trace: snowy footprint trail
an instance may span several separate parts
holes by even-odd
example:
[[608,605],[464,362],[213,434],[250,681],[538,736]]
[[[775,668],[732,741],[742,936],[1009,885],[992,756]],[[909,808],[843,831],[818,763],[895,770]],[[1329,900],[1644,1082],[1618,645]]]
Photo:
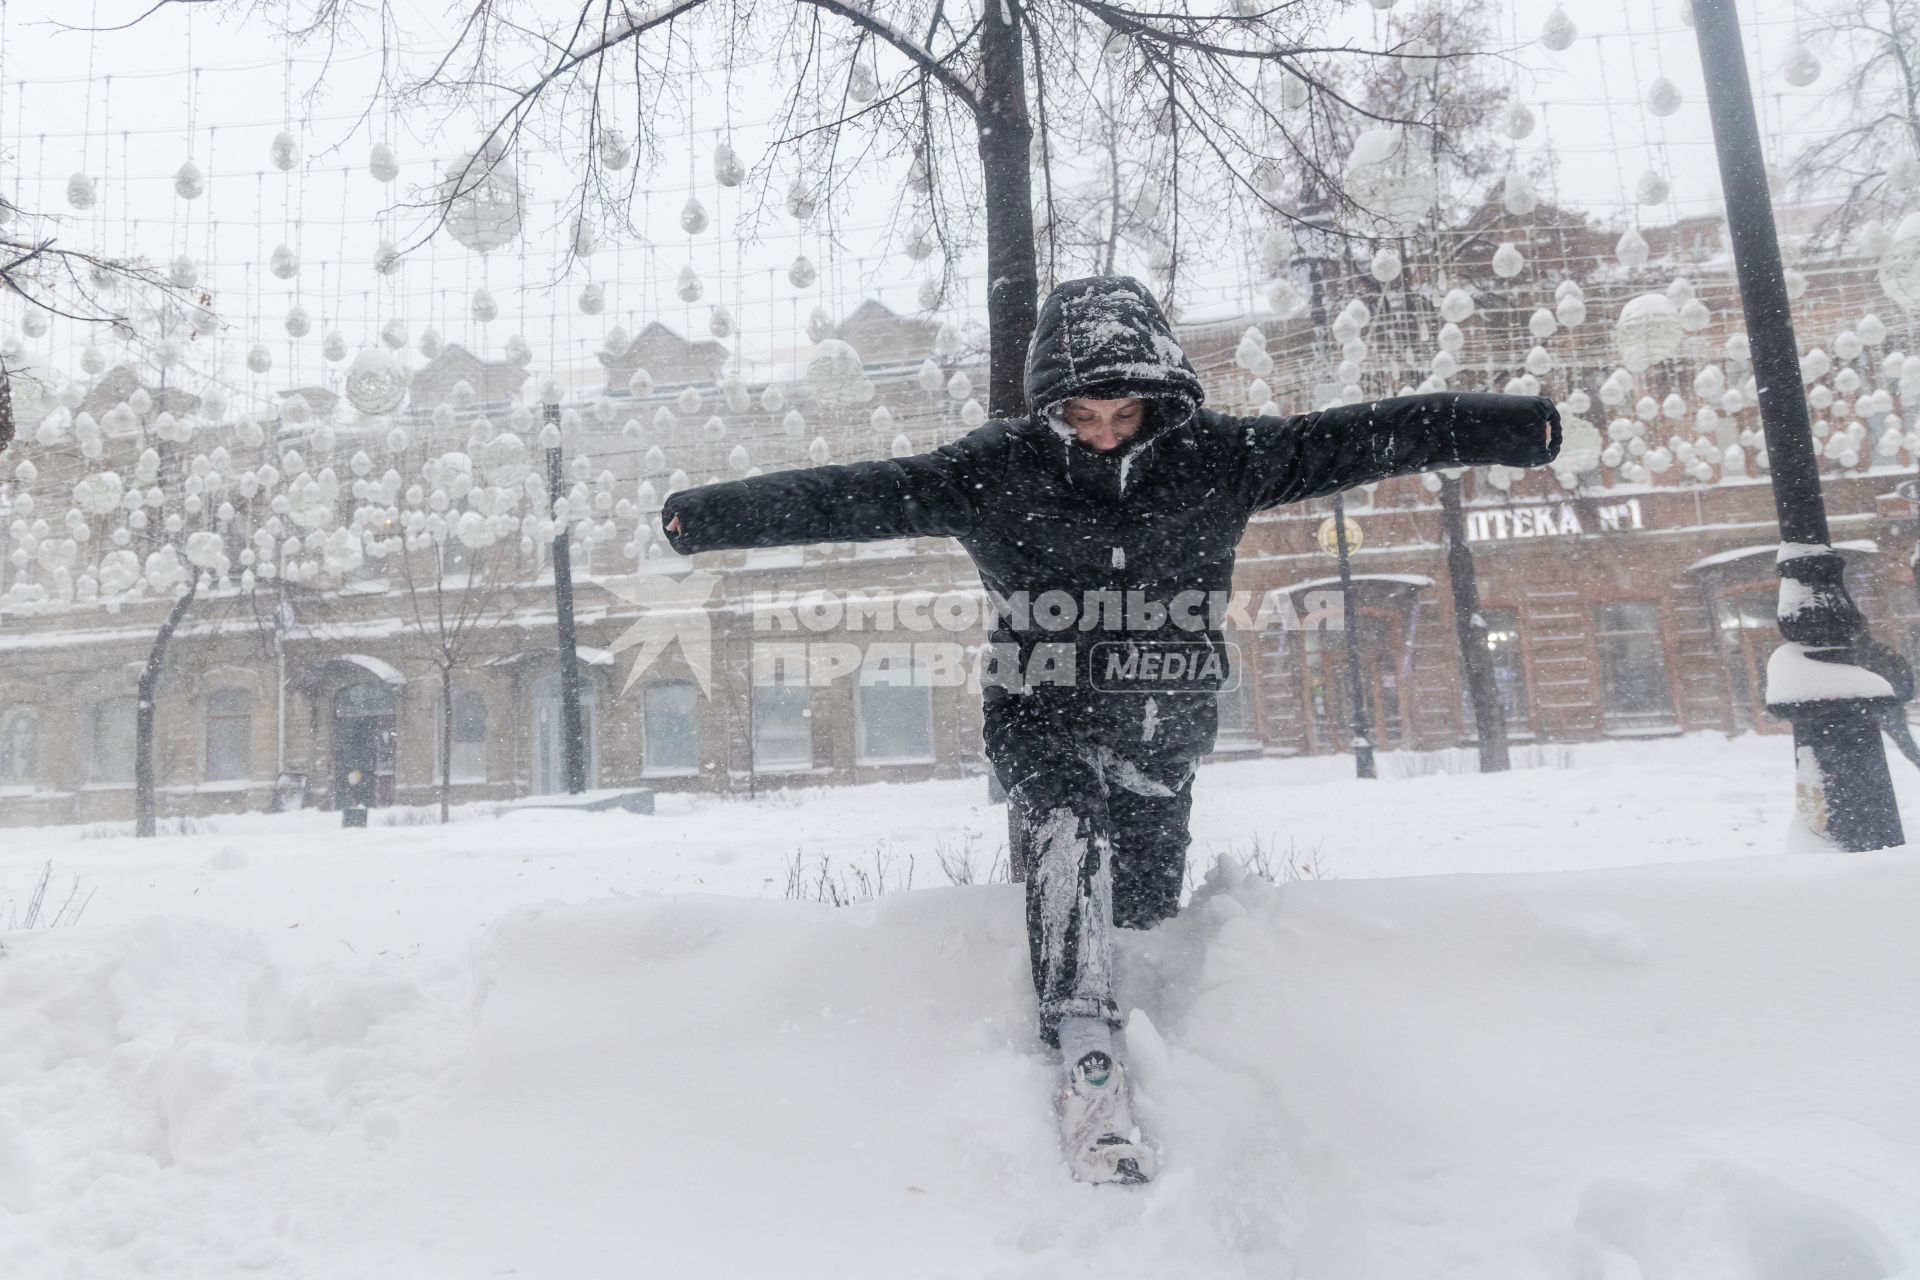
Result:
[[1170,927],[1130,939],[1126,959],[1144,1112],[1167,1149],[1163,1179],[1137,1192],[1072,1185],[1055,1154],[1048,1104],[1051,1070],[1030,1046],[1017,894],[1005,886],[929,891],[847,909],[711,898],[646,898],[514,913],[490,938],[475,1055],[459,1093],[407,1146],[406,1180],[430,1191],[390,1207],[382,1251],[354,1256],[372,1274],[611,1276],[640,1261],[659,1275],[1020,1276],[1569,1277],[1573,1279],[1880,1280],[1920,1261],[1920,1104],[1910,1080],[1920,1053],[1920,967],[1906,917],[1920,874],[1901,854],[1853,859],[1770,859],[1618,871],[1270,886],[1224,871]]
[[1050,1066],[1033,1046],[1018,890],[1003,885],[926,890],[843,909],[783,901],[651,894],[512,910],[455,969],[402,977],[376,967],[286,975],[244,930],[182,918],[6,938],[0,979],[0,1272],[10,1276],[554,1277],[1290,1277],[1305,1280],[1567,1277],[1571,1280],[1876,1280],[1920,1274],[1920,957],[1911,939],[1920,863],[1890,855],[1782,857],[1582,872],[1267,885],[1225,865],[1175,922],[1126,940],[1122,977],[1144,1114],[1166,1151],[1163,1177],[1147,1189],[1091,1188],[1069,1182],[1053,1142]]

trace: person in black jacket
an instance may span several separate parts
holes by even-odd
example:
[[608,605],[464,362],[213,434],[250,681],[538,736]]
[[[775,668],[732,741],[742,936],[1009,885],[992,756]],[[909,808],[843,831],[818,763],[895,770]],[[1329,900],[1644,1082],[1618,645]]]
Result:
[[1114,1033],[1122,1023],[1112,992],[1111,929],[1146,929],[1176,913],[1183,884],[1194,767],[1214,746],[1217,690],[1227,670],[1219,609],[1230,591],[1236,547],[1253,513],[1414,471],[1480,465],[1538,466],[1558,454],[1559,419],[1545,398],[1445,393],[1362,402],[1296,417],[1234,417],[1203,408],[1204,390],[1152,294],[1130,277],[1091,277],[1059,285],[1042,304],[1025,371],[1028,414],[989,422],[961,439],[921,456],[771,474],[672,494],[661,511],[666,536],[678,552],[922,536],[954,536],[971,556],[994,605],[995,623],[983,672],[985,750],[1009,796],[1012,864],[1025,872],[1028,932],[1042,1040],[1062,1050],[1062,1134],[1076,1175],[1095,1181],[1141,1181],[1152,1174],[1153,1153],[1134,1129]]

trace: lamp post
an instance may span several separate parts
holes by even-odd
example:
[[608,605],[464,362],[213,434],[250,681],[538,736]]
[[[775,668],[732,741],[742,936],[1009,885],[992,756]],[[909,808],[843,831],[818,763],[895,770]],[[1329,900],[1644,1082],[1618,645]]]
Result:
[[1735,0],[1691,0],[1765,437],[1781,542],[1777,571],[1781,579],[1778,615],[1783,641],[1767,665],[1767,708],[1792,723],[1799,819],[1821,841],[1852,852],[1902,844],[1903,834],[1880,733],[1880,718],[1911,694],[1911,674],[1897,655],[1872,641],[1861,613],[1844,586],[1842,558],[1832,549],[1756,119]]
[[[568,520],[557,520],[552,550],[562,704],[563,745],[567,792],[577,795],[587,790],[583,726],[580,703],[569,532],[572,512],[567,512]],[[557,397],[549,396],[545,403],[546,468],[550,505],[557,511],[563,499],[563,452],[559,431],[561,412]]]

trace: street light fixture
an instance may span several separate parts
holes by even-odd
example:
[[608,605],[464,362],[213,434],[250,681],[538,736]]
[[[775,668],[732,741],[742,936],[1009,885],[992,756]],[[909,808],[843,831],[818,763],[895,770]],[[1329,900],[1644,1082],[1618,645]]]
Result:
[[1784,641],[1767,664],[1767,709],[1793,725],[1799,819],[1818,838],[1847,851],[1869,850],[1903,844],[1903,833],[1880,734],[1882,718],[1912,695],[1912,676],[1903,659],[1872,640],[1863,617],[1844,586],[1842,558],[1832,549],[1780,252],[1735,0],[1692,0],[1694,23],[1712,122],[1737,276],[1746,321],[1780,531],[1778,620]]

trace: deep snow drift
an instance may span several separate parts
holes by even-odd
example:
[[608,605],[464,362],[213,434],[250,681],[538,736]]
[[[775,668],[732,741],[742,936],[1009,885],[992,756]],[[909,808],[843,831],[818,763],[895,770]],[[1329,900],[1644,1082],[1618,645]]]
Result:
[[[1122,981],[1145,1116],[1165,1145],[1165,1173],[1149,1189],[1089,1188],[1068,1182],[1052,1145],[1048,1065],[1034,1048],[1016,888],[947,886],[838,909],[764,890],[801,828],[857,861],[877,828],[901,847],[998,814],[957,783],[713,807],[687,819],[735,841],[736,894],[639,892],[648,873],[596,861],[621,841],[657,844],[678,820],[524,815],[370,834],[355,852],[308,817],[138,844],[46,831],[0,858],[6,890],[44,855],[100,887],[80,926],[0,939],[0,1274],[15,1276],[992,1276],[1570,1277],[1579,1280],[1869,1280],[1920,1267],[1920,957],[1911,940],[1920,869],[1909,856],[1754,856],[1586,871],[1265,882],[1221,866],[1177,921],[1127,942]],[[1429,864],[1457,830],[1500,820],[1460,861],[1538,862],[1554,867],[1736,854],[1767,817],[1743,806],[1784,779],[1784,743],[1696,741],[1580,750],[1570,768],[1380,783],[1366,791],[1368,831],[1430,829]],[[1314,762],[1260,762],[1202,774],[1203,837],[1230,841],[1224,811],[1266,818],[1240,834],[1307,829],[1357,795]],[[1329,874],[1363,874],[1371,857],[1350,816],[1317,846]],[[1687,802],[1675,828],[1644,808],[1665,786]],[[540,905],[550,858],[575,902]]]

